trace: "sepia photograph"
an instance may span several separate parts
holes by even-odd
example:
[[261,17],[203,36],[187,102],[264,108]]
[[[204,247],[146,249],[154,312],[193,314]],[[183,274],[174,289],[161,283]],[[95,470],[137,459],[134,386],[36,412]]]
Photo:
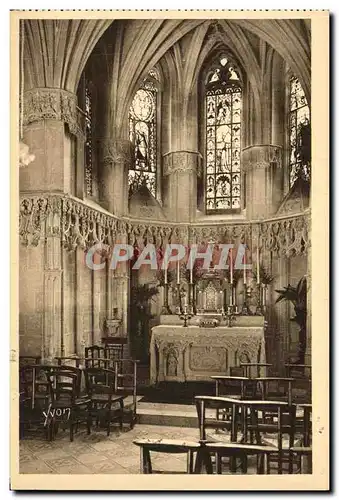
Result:
[[329,81],[329,11],[166,11],[152,11],[11,11],[12,219],[12,265],[11,392],[11,489],[151,490],[254,489],[327,490],[329,478],[328,251],[329,155],[328,151]]

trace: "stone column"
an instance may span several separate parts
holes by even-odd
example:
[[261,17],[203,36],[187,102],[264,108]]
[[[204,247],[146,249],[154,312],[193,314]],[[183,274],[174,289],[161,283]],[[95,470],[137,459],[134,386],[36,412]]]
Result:
[[181,222],[195,221],[197,206],[197,177],[200,173],[201,154],[197,152],[180,150],[168,153],[163,156],[163,175],[169,177],[168,182],[168,206],[170,217],[176,221]]
[[[129,325],[129,307],[130,285],[130,261],[118,263],[117,268],[113,270],[110,266],[112,261],[108,260],[106,268],[106,301],[106,321],[107,325],[118,318],[120,321],[118,332],[115,334],[119,337],[125,337],[128,345],[123,349],[125,350],[124,355],[126,355],[130,352]],[[118,243],[127,243],[127,238],[123,235],[117,238]],[[117,309],[117,318],[115,317],[114,310]],[[108,330],[104,334],[110,336]]]
[[[70,92],[57,88],[37,88],[25,92],[24,99],[23,127],[24,135],[23,140],[29,147],[31,153],[35,155],[35,160],[26,167],[20,170],[20,191],[58,191],[70,193],[74,191],[73,175],[74,167],[73,163],[72,144],[75,136],[84,139],[84,129],[83,116],[77,108],[77,96]],[[67,127],[65,133],[65,123]]]
[[100,182],[100,198],[103,205],[108,211],[116,215],[126,215],[128,212],[128,168],[131,161],[131,144],[129,140],[119,140],[103,139],[100,144],[102,170]]
[[283,174],[281,154],[281,149],[279,146],[265,145],[257,145],[247,147],[242,150],[242,163],[244,171],[246,174],[246,213],[248,219],[259,219],[269,217],[276,212],[283,198]]
[[60,229],[61,207],[61,200],[57,198],[50,200],[51,205],[47,216],[46,223],[45,258],[44,274],[43,325],[42,350],[42,359],[48,363],[53,363],[53,358],[58,355],[64,355],[63,324],[62,270],[62,262],[61,239]]

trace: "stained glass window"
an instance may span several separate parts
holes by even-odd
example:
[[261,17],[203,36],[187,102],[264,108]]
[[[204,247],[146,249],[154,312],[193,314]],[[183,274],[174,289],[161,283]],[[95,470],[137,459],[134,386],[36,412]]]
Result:
[[157,86],[153,80],[157,75],[150,72],[151,78],[146,79],[143,83],[142,87],[137,91],[132,102],[129,114],[130,140],[134,146],[134,162],[133,167],[129,171],[129,178],[130,194],[141,186],[146,186],[153,196],[156,196],[157,182],[156,176],[157,174],[157,133],[156,129],[157,123]]
[[289,100],[289,133],[290,155],[289,159],[290,173],[290,188],[293,184],[299,175],[308,180],[310,179],[311,144],[310,111],[304,92],[299,81],[295,76],[290,77]]
[[85,183],[86,195],[92,196],[93,192],[93,169],[92,146],[92,97],[88,84],[85,87],[85,131],[86,135],[85,144]]
[[225,56],[221,56],[208,74],[205,87],[206,133],[206,159],[205,176],[206,212],[213,212],[235,210],[240,210],[241,177],[240,172],[241,132],[242,104],[242,90],[239,72],[232,62]]

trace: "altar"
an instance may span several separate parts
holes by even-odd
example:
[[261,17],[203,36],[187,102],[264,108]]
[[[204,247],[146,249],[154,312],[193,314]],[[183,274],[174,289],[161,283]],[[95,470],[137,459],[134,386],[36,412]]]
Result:
[[173,315],[170,319],[168,315],[164,321],[168,324],[163,324],[153,327],[150,346],[150,381],[152,385],[164,381],[184,382],[189,381],[210,381],[211,375],[229,374],[231,366],[239,366],[240,362],[255,363],[262,363],[266,362],[265,351],[264,318],[259,316],[247,317],[238,317],[236,326],[229,326],[204,327],[193,323],[186,327],[176,323],[179,319]]

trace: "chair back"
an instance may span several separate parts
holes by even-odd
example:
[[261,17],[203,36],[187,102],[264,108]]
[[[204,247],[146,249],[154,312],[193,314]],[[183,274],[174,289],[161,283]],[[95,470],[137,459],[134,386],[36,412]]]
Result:
[[259,377],[255,379],[257,387],[256,392],[262,400],[268,401],[270,400],[277,401],[281,401],[288,402],[291,406],[293,398],[293,388],[295,380],[293,378],[281,377]]
[[123,344],[107,344],[105,348],[106,352],[106,356],[104,356],[114,361],[118,361],[122,359],[123,357]]
[[294,400],[303,403],[311,403],[312,399],[312,365],[296,364],[285,364],[286,372],[286,376],[294,378],[296,381],[295,387],[293,391],[294,393]]
[[115,372],[111,370],[100,368],[87,368],[84,370],[86,385],[87,392],[90,397],[95,397],[95,395],[104,395],[112,396],[115,392]]
[[247,441],[249,431],[255,435],[257,444],[262,444],[264,440],[264,436],[272,435],[276,438],[278,450],[282,450],[283,440],[283,435],[287,434],[291,442],[293,431],[295,425],[296,409],[295,405],[290,405],[286,402],[261,400],[263,401],[243,401],[244,413],[243,427],[244,439]]
[[50,365],[45,365],[33,364],[31,365],[24,365],[19,368],[19,388],[24,398],[28,401],[31,408],[33,409],[41,402],[43,405],[50,396],[50,386],[48,378],[48,374],[52,371],[53,367]]
[[[236,399],[213,396],[196,396],[195,400],[197,412],[200,437],[200,441],[204,442],[208,441],[206,430],[209,429],[218,429],[228,432],[231,442],[236,442],[239,428],[241,421],[241,401]],[[209,416],[206,411],[210,409],[217,410],[215,417],[212,417],[212,411]],[[223,415],[223,419],[217,418],[221,411]]]
[[60,367],[56,367],[48,373],[48,378],[50,386],[51,395],[51,399],[52,405],[55,403],[64,403],[74,405],[76,399],[78,395],[79,378],[79,374],[73,371],[68,369],[67,366],[65,370],[62,366]]
[[92,346],[86,347],[85,350],[85,367],[88,368],[106,368],[107,366],[106,353],[104,346],[93,345]]

